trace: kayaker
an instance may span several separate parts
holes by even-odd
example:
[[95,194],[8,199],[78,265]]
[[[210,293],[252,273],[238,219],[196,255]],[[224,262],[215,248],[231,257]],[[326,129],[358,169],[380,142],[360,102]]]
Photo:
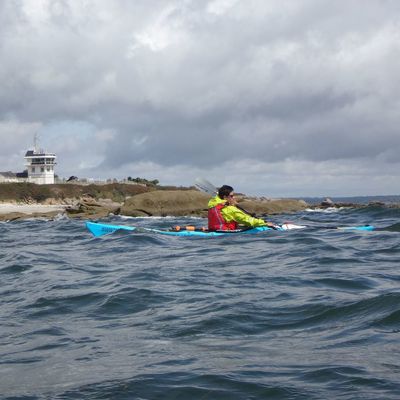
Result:
[[238,207],[236,199],[235,200],[234,189],[230,186],[224,185],[218,190],[218,194],[209,201],[208,206],[208,229],[211,231],[227,231],[239,229],[239,224],[248,227],[254,227],[267,226],[274,229],[276,226],[261,219],[253,217]]

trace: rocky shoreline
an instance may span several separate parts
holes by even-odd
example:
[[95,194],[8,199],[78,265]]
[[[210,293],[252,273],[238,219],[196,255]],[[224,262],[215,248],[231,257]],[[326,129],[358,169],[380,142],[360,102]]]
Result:
[[[209,196],[196,190],[153,190],[125,197],[124,201],[117,201],[107,198],[99,198],[86,194],[79,198],[61,200],[53,198],[48,198],[40,203],[30,201],[26,202],[6,202],[0,203],[0,221],[11,221],[30,218],[43,218],[52,219],[66,216],[70,218],[91,219],[97,219],[106,217],[111,214],[136,217],[157,216],[161,217],[170,216],[190,216],[207,217],[207,204]],[[248,197],[238,195],[239,205],[250,213],[263,216],[301,211],[307,209],[348,208],[357,208],[371,206],[384,206],[384,203],[372,203],[365,205],[350,203],[334,203],[329,198],[316,205],[309,205],[304,200],[286,199],[270,199],[263,197]]]
[[[155,190],[128,197],[122,202],[118,202],[111,199],[96,198],[86,195],[78,199],[71,199],[61,202],[51,198],[42,203],[18,203],[14,202],[0,203],[0,221],[12,221],[21,219],[42,217],[52,219],[63,214],[70,218],[91,219],[103,218],[111,214],[137,217],[150,216],[192,216],[207,217],[207,204],[209,196],[196,190]],[[308,204],[302,200],[280,199],[250,198],[243,196],[239,198],[239,204],[251,213],[262,215],[292,212],[303,210],[307,208]]]

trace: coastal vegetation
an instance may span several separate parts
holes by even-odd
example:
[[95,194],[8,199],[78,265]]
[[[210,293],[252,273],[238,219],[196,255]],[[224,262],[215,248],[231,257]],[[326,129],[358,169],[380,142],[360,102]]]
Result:
[[32,183],[2,183],[0,186],[0,202],[14,202],[29,203],[36,202],[41,203],[49,199],[53,199],[61,202],[84,197],[91,197],[95,199],[105,198],[120,202],[127,198],[138,194],[156,190],[158,188],[154,185],[148,186],[147,185],[129,184],[115,183],[100,185],[91,184],[85,185],[71,183],[48,185],[40,185]]
[[130,182],[134,182],[140,184],[144,184],[147,186],[155,186],[159,184],[159,182],[157,179],[153,180],[149,180],[142,178],[136,177],[138,178],[133,178],[129,176],[127,179]]
[[52,190],[50,189],[50,185],[38,185],[31,183],[2,183],[0,186],[0,201],[4,202],[11,201],[27,203],[35,201],[36,202],[44,202],[47,198],[52,197]]

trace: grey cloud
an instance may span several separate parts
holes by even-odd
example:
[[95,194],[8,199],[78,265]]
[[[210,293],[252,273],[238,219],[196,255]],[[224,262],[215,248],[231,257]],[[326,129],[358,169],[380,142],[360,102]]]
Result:
[[346,1],[260,1],[233,2],[231,7],[218,7],[216,2],[162,1],[135,2],[117,1],[47,1],[42,8],[38,3],[5,1],[0,4],[0,78],[3,82],[0,94],[0,119],[47,125],[67,121],[84,121],[99,130],[111,130],[116,134],[107,146],[93,146],[102,168],[120,169],[134,162],[153,162],[163,166],[185,165],[202,168],[218,166],[233,159],[248,159],[256,162],[276,162],[295,159],[316,162],[334,160],[371,158],[390,163],[399,162],[400,153],[392,150],[399,148],[399,103],[397,99],[400,86],[397,76],[400,65],[399,3],[395,1]]

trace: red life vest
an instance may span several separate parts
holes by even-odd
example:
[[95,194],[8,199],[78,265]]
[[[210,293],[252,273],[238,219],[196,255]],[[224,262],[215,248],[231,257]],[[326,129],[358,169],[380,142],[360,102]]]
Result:
[[230,230],[234,230],[238,229],[238,224],[234,221],[230,222],[226,222],[221,212],[222,208],[224,208],[226,204],[221,203],[212,208],[209,208],[208,213],[208,229],[211,231],[217,231],[224,230],[222,231]]

